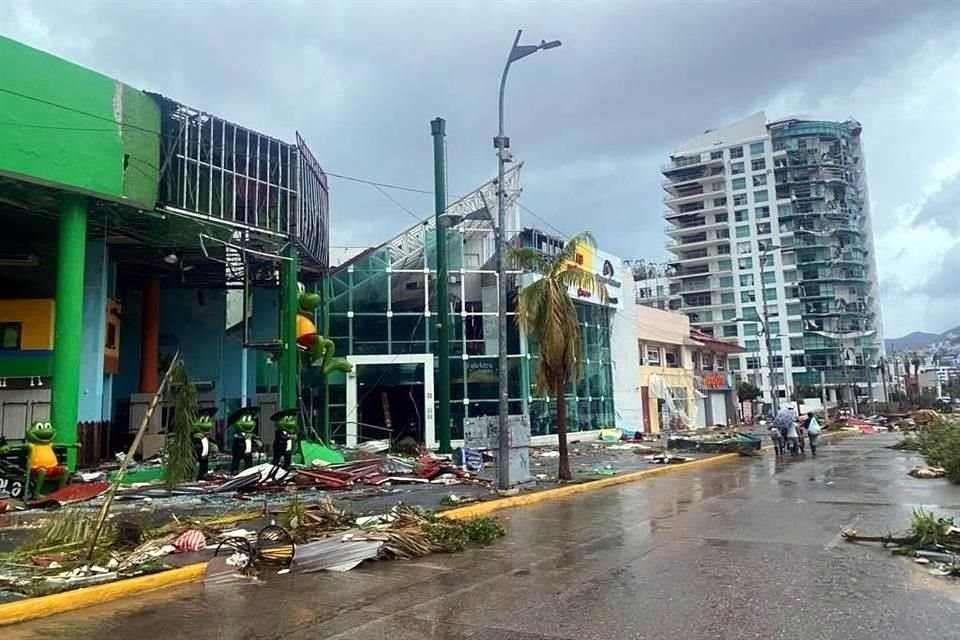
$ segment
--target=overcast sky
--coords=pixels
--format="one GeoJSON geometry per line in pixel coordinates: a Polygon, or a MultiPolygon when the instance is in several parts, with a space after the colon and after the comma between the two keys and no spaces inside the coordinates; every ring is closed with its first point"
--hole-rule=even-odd
{"type": "MultiPolygon", "coordinates": [[[[659,167],[674,146],[699,133],[764,109],[771,118],[798,113],[862,121],[887,337],[915,330],[943,331],[960,322],[960,1],[808,0],[804,2],[386,2],[117,2],[6,0],[0,4],[0,33],[126,81],[290,141],[299,129],[327,171],[424,189],[433,188],[429,120],[439,115],[447,119],[450,193],[464,193],[494,175],[497,166],[492,147],[499,75],[515,29],[525,28],[525,42],[560,38],[564,46],[527,58],[513,67],[508,85],[507,128],[515,155],[525,161],[523,204],[567,234],[592,229],[601,247],[625,258],[665,258],[659,167]]],[[[376,245],[413,223],[411,215],[368,186],[331,178],[332,240],[337,245],[376,245]]],[[[390,191],[403,206],[425,217],[432,212],[432,196],[390,191]]],[[[528,216],[527,224],[547,226],[528,216]]]]}

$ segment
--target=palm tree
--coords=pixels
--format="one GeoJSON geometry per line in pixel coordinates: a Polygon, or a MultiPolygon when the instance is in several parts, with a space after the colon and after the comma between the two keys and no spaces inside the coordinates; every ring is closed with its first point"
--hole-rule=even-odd
{"type": "Polygon", "coordinates": [[[577,267],[575,260],[578,246],[594,246],[593,237],[587,231],[570,239],[556,256],[548,256],[529,248],[515,248],[510,250],[508,257],[519,269],[540,276],[534,282],[523,287],[518,296],[515,316],[518,327],[539,344],[539,358],[534,381],[537,392],[554,398],[557,403],[557,428],[559,456],[559,478],[564,481],[572,479],[567,446],[567,419],[566,390],[569,384],[579,378],[582,372],[582,347],[576,309],[568,291],[572,289],[596,293],[603,303],[606,299],[606,290],[597,276],[577,267]]]}

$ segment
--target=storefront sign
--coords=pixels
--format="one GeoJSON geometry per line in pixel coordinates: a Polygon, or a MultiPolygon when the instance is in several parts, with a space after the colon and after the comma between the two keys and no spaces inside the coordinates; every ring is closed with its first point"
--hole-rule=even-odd
{"type": "Polygon", "coordinates": [[[715,373],[711,374],[703,375],[703,383],[705,387],[715,389],[728,388],[728,384],[727,375],[720,373],[715,373]]]}
{"type": "Polygon", "coordinates": [[[497,368],[498,366],[496,360],[476,359],[471,359],[467,361],[467,383],[486,383],[491,384],[498,382],[497,368]]]}
{"type": "Polygon", "coordinates": [[[604,287],[606,295],[604,300],[599,291],[591,291],[580,288],[571,288],[569,295],[576,299],[597,304],[604,304],[610,307],[621,308],[621,300],[622,278],[618,268],[622,263],[618,258],[582,243],[577,246],[574,260],[569,264],[569,268],[575,268],[583,270],[596,276],[599,283],[604,287]]]}

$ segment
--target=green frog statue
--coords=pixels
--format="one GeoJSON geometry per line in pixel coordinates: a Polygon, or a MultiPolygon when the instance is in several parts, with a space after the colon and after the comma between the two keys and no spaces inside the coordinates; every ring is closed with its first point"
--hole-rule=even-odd
{"type": "Polygon", "coordinates": [[[202,480],[207,477],[209,470],[209,457],[218,453],[218,446],[208,438],[214,426],[214,418],[218,410],[214,407],[200,409],[192,427],[192,437],[194,441],[196,455],[198,463],[198,470],[197,479],[202,480]]]}
{"type": "Polygon", "coordinates": [[[69,478],[68,468],[60,462],[54,450],[53,442],[55,435],[55,430],[49,421],[34,421],[26,432],[24,444],[18,445],[0,445],[0,454],[5,454],[16,449],[26,450],[27,456],[27,468],[30,475],[34,495],[39,496],[47,479],[57,479],[59,484],[58,488],[64,488],[69,478]]]}
{"type": "Polygon", "coordinates": [[[243,461],[244,470],[253,466],[253,453],[262,448],[262,443],[259,437],[255,434],[256,426],[256,417],[260,411],[258,407],[245,407],[232,412],[228,419],[228,426],[232,426],[234,430],[231,450],[232,454],[231,467],[231,474],[236,475],[240,470],[240,466],[243,461]]]}
{"type": "Polygon", "coordinates": [[[275,467],[282,462],[282,469],[290,469],[292,454],[296,446],[295,442],[298,432],[298,409],[289,409],[274,413],[270,419],[275,422],[276,428],[273,444],[272,463],[275,467]]]}
{"type": "Polygon", "coordinates": [[[312,318],[321,301],[319,294],[306,292],[304,285],[299,283],[298,312],[296,323],[297,342],[305,351],[305,359],[308,366],[320,361],[322,366],[322,372],[325,377],[336,370],[348,374],[352,369],[352,364],[342,357],[335,357],[335,346],[333,341],[319,334],[312,318]]]}

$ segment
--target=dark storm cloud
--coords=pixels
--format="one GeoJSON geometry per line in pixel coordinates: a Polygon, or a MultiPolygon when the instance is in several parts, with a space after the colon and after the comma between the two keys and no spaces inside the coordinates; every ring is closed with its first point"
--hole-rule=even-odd
{"type": "MultiPolygon", "coordinates": [[[[889,122],[872,122],[865,112],[887,99],[873,94],[855,104],[850,97],[857,87],[880,79],[925,55],[919,67],[932,69],[941,53],[953,51],[959,18],[955,0],[921,2],[869,0],[782,2],[638,2],[634,3],[444,2],[415,3],[333,2],[66,2],[11,0],[0,4],[0,31],[124,80],[289,140],[299,129],[329,171],[428,189],[433,185],[429,120],[439,115],[448,119],[449,192],[463,193],[495,174],[492,138],[496,128],[496,94],[501,68],[515,29],[523,26],[526,41],[560,38],[563,47],[526,58],[513,67],[508,85],[507,128],[516,157],[526,161],[523,202],[568,234],[590,227],[603,247],[626,257],[664,258],[659,168],[672,147],[705,130],[739,119],[789,93],[795,106],[835,105],[837,113],[816,113],[825,117],[857,117],[864,121],[871,176],[894,176],[901,159],[884,158],[870,146],[871,132],[896,130],[889,122]]],[[[332,180],[333,240],[339,244],[376,244],[414,222],[410,216],[369,186],[332,180]]],[[[891,202],[874,212],[879,219],[892,221],[896,205],[916,200],[892,189],[871,189],[891,202]]],[[[430,195],[390,192],[401,204],[426,217],[433,209],[430,195]]],[[[924,179],[920,162],[908,166],[924,179]]],[[[891,87],[890,100],[903,98],[891,87]]]]}
{"type": "Polygon", "coordinates": [[[960,170],[942,182],[940,188],[928,198],[914,220],[914,225],[933,224],[945,230],[955,233],[960,232],[960,170]]]}

